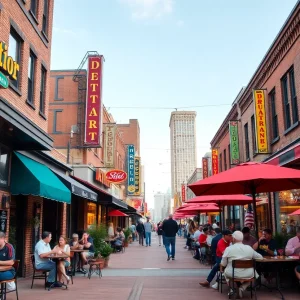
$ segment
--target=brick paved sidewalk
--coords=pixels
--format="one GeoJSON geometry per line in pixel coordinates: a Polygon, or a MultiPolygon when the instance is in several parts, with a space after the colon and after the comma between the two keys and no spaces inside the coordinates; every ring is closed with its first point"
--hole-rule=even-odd
{"type": "MultiPolygon", "coordinates": [[[[193,259],[191,253],[183,248],[184,244],[184,239],[177,239],[177,249],[176,260],[167,263],[165,249],[157,245],[154,234],[152,246],[147,248],[139,246],[137,243],[130,244],[125,253],[121,253],[113,254],[109,263],[109,268],[103,270],[103,278],[100,279],[94,275],[90,280],[85,277],[79,275],[74,278],[74,285],[69,285],[68,290],[54,289],[49,292],[44,290],[42,280],[36,280],[33,290],[30,289],[31,279],[19,280],[19,300],[46,300],[81,299],[88,300],[92,299],[111,300],[195,300],[201,299],[206,300],[210,298],[216,300],[227,300],[227,289],[221,294],[216,290],[200,287],[198,283],[206,278],[210,268],[200,265],[199,262],[193,259]]],[[[279,294],[275,291],[271,293],[266,290],[258,291],[258,300],[276,299],[280,299],[279,294]]],[[[285,300],[300,300],[300,293],[295,290],[284,290],[285,300]]],[[[8,300],[16,299],[14,293],[7,295],[8,300]]],[[[247,293],[244,298],[250,300],[250,293],[247,293]]]]}

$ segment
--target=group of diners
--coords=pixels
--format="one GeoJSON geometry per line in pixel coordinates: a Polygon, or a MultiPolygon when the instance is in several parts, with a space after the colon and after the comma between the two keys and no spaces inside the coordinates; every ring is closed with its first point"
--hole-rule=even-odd
{"type": "Polygon", "coordinates": [[[125,240],[125,235],[122,228],[121,227],[117,227],[116,231],[114,231],[113,224],[114,223],[110,223],[108,229],[108,240],[112,248],[116,251],[120,251],[122,247],[125,240]]]}
{"type": "MultiPolygon", "coordinates": [[[[261,236],[258,240],[250,234],[250,230],[248,227],[244,227],[241,231],[234,231],[215,229],[216,235],[212,240],[210,250],[213,258],[215,256],[215,263],[205,281],[198,283],[204,287],[211,287],[218,290],[220,278],[215,275],[217,275],[220,268],[224,268],[224,275],[228,285],[232,276],[233,270],[233,260],[260,260],[264,257],[274,257],[279,249],[277,247],[275,239],[273,238],[271,229],[264,229],[261,236]],[[216,282],[211,286],[211,283],[216,276],[216,282]]],[[[253,269],[236,269],[235,274],[235,278],[250,278],[254,276],[258,281],[259,285],[261,281],[261,275],[265,277],[267,281],[271,280],[274,276],[274,270],[267,265],[263,264],[258,264],[256,268],[257,273],[253,275],[253,269]]],[[[285,248],[281,250],[287,255],[300,257],[300,229],[299,227],[295,236],[289,240],[285,248]]],[[[244,292],[249,286],[250,282],[239,282],[237,292],[240,298],[242,298],[244,292]]],[[[295,273],[300,285],[300,265],[299,265],[290,270],[295,273]]],[[[232,294],[234,290],[230,290],[229,293],[232,294]]]]}
{"type": "Polygon", "coordinates": [[[87,232],[83,232],[81,240],[79,239],[79,235],[76,233],[73,234],[70,242],[66,237],[60,235],[58,243],[52,250],[50,244],[52,237],[51,232],[45,231],[42,234],[42,239],[36,244],[35,249],[34,255],[35,261],[35,266],[37,270],[49,270],[49,274],[47,280],[47,287],[51,286],[55,282],[56,270],[56,263],[50,258],[52,257],[61,255],[66,257],[59,259],[57,265],[57,269],[58,283],[55,284],[59,286],[66,280],[66,283],[69,284],[71,278],[67,275],[66,268],[70,267],[71,262],[70,259],[70,252],[73,250],[87,250],[75,254],[80,254],[80,259],[75,259],[75,263],[78,271],[83,273],[87,272],[83,269],[83,265],[87,264],[89,259],[94,256],[94,249],[93,240],[87,232]]]}

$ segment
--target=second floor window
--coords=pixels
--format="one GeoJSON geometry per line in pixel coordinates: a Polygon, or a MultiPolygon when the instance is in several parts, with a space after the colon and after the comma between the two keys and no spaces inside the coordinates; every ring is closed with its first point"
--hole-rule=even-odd
{"type": "Polygon", "coordinates": [[[299,119],[298,114],[298,109],[296,92],[295,81],[294,73],[294,69],[292,67],[289,72],[289,78],[290,90],[292,109],[292,114],[293,122],[294,124],[298,122],[299,119]]]}
{"type": "Polygon", "coordinates": [[[222,172],[222,154],[220,154],[219,157],[219,168],[220,170],[218,171],[222,172]]]}
{"type": "MultiPolygon", "coordinates": [[[[21,55],[21,47],[22,43],[21,39],[16,33],[14,30],[11,30],[9,38],[8,52],[8,56],[11,56],[13,60],[17,62],[19,65],[20,67],[21,55]]],[[[10,81],[12,85],[18,89],[19,89],[20,85],[20,82],[19,77],[15,80],[11,79],[10,81]]],[[[20,75],[20,70],[19,73],[20,75]]]]}
{"type": "Polygon", "coordinates": [[[48,32],[48,15],[49,5],[48,0],[44,0],[43,16],[42,25],[42,30],[47,36],[48,32]]]}
{"type": "Polygon", "coordinates": [[[36,59],[35,55],[31,52],[30,53],[28,67],[28,90],[27,99],[29,103],[33,104],[34,102],[34,95],[35,77],[35,65],[36,59]]]}
{"type": "Polygon", "coordinates": [[[31,0],[30,9],[30,10],[33,14],[34,15],[36,16],[37,14],[37,0],[31,0]]]}
{"type": "Polygon", "coordinates": [[[248,128],[248,124],[247,122],[244,126],[244,130],[245,144],[245,150],[246,160],[249,160],[250,158],[249,147],[249,143],[248,128]]]}
{"type": "Polygon", "coordinates": [[[278,119],[276,109],[276,95],[275,88],[270,92],[269,97],[270,106],[271,114],[272,134],[272,138],[273,140],[277,138],[279,134],[278,129],[278,119]]]}
{"type": "Polygon", "coordinates": [[[45,101],[46,83],[46,78],[47,72],[45,68],[43,66],[41,69],[41,77],[40,94],[40,113],[45,114],[45,101]]]}
{"type": "Polygon", "coordinates": [[[230,170],[231,167],[231,152],[230,143],[228,146],[228,164],[230,170]]]}
{"type": "Polygon", "coordinates": [[[224,169],[226,172],[227,168],[227,161],[226,150],[225,148],[223,153],[224,157],[224,169]]]}
{"type": "Polygon", "coordinates": [[[256,154],[257,150],[256,139],[256,133],[255,120],[254,115],[252,115],[251,120],[251,127],[252,139],[252,143],[253,155],[256,154]]]}

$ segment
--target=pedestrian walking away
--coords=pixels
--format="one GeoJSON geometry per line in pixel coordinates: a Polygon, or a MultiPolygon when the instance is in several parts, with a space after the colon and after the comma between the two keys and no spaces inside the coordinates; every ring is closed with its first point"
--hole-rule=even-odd
{"type": "Polygon", "coordinates": [[[142,221],[139,221],[139,223],[136,227],[137,232],[138,232],[139,239],[139,243],[142,247],[144,245],[144,241],[145,229],[143,224],[142,221]]]}
{"type": "Polygon", "coordinates": [[[159,246],[161,246],[163,232],[162,227],[162,222],[159,222],[157,225],[157,231],[159,243],[159,246]]]}
{"type": "Polygon", "coordinates": [[[146,247],[151,246],[151,239],[152,227],[152,223],[151,225],[150,220],[147,216],[147,222],[144,223],[145,232],[146,240],[146,247]]]}
{"type": "Polygon", "coordinates": [[[171,213],[169,216],[169,219],[163,222],[162,229],[164,233],[165,237],[165,246],[167,254],[167,261],[169,261],[172,257],[172,260],[175,260],[175,251],[176,235],[178,231],[178,225],[176,221],[174,219],[173,221],[173,216],[171,213]],[[171,250],[170,248],[171,246],[171,250]]]}

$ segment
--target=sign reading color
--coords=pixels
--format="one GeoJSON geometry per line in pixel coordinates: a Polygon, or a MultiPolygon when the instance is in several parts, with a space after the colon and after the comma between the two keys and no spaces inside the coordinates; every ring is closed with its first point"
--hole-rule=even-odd
{"type": "Polygon", "coordinates": [[[268,153],[268,142],[267,131],[266,118],[265,101],[264,90],[253,90],[253,96],[255,108],[255,113],[256,133],[257,149],[258,153],[268,153]]]}
{"type": "Polygon", "coordinates": [[[86,98],[85,133],[85,145],[88,145],[96,147],[101,147],[102,118],[102,78],[103,60],[103,56],[90,56],[88,59],[87,89],[86,98]]]}
{"type": "Polygon", "coordinates": [[[236,165],[240,163],[239,143],[238,128],[238,121],[229,121],[229,125],[230,141],[230,153],[231,163],[232,165],[236,165]]]}

